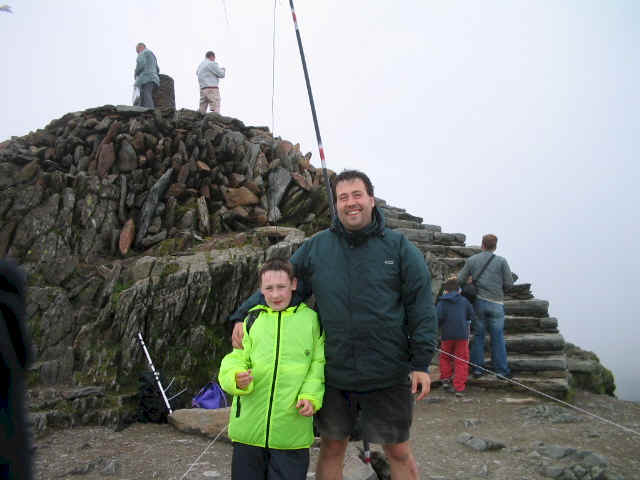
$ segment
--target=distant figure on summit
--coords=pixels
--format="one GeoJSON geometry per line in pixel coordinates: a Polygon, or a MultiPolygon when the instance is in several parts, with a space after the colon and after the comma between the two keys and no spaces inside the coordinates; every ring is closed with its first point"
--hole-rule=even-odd
{"type": "Polygon", "coordinates": [[[215,54],[212,50],[205,53],[205,58],[199,65],[196,72],[200,89],[200,93],[199,112],[205,114],[207,111],[209,105],[212,112],[220,113],[220,106],[221,100],[218,85],[220,79],[225,77],[226,69],[215,62],[215,54]]]}
{"type": "Polygon", "coordinates": [[[138,43],[136,47],[137,57],[134,75],[135,81],[134,85],[140,89],[140,105],[149,108],[155,108],[154,102],[152,96],[153,90],[160,84],[159,74],[159,70],[156,57],[151,50],[147,49],[145,43],[138,43]]]}

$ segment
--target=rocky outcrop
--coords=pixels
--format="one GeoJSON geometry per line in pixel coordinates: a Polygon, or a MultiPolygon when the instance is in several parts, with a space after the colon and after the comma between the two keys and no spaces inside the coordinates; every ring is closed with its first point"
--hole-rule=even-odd
{"type": "MultiPolygon", "coordinates": [[[[36,430],[84,423],[117,424],[133,401],[139,373],[148,367],[135,335],[141,331],[156,366],[188,391],[174,402],[177,409],[213,376],[222,356],[231,349],[224,321],[255,288],[259,264],[273,255],[290,256],[306,237],[329,225],[329,212],[322,171],[311,166],[310,154],[302,155],[299,146],[272,136],[265,127],[249,127],[234,118],[166,107],[153,110],[138,107],[106,106],[69,114],[32,133],[0,144],[0,255],[13,257],[27,270],[29,282],[28,320],[38,358],[29,376],[36,430]],[[66,398],[67,392],[98,387],[79,400],[66,398]]],[[[564,396],[569,390],[567,362],[557,320],[548,316],[548,302],[534,298],[527,283],[514,287],[505,305],[507,346],[511,368],[518,378],[548,392],[564,396]]],[[[461,269],[466,258],[480,250],[466,245],[465,234],[443,232],[439,226],[424,224],[422,219],[378,200],[388,225],[404,233],[423,252],[433,277],[433,295],[437,294],[444,280],[461,269]]],[[[490,386],[496,382],[484,377],[479,384],[490,386]]]]}
{"type": "Polygon", "coordinates": [[[568,365],[568,370],[570,371],[572,383],[575,387],[585,390],[600,394],[605,394],[613,396],[616,388],[612,372],[603,366],[595,353],[584,350],[570,343],[566,343],[564,351],[567,357],[568,365]]]}

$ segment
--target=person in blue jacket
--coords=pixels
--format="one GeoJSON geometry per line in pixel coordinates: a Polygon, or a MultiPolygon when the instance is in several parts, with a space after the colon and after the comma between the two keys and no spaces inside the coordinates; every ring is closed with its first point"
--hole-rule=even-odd
{"type": "MultiPolygon", "coordinates": [[[[298,290],[305,299],[313,292],[326,337],[325,394],[322,407],[317,415],[321,444],[316,473],[317,480],[342,480],[345,451],[359,413],[363,438],[369,442],[381,444],[389,461],[393,480],[418,479],[419,475],[409,440],[414,400],[421,400],[431,390],[428,368],[434,353],[437,327],[429,270],[423,254],[402,233],[386,228],[382,212],[376,207],[372,183],[365,173],[354,170],[347,170],[337,175],[333,183],[337,214],[330,228],[318,233],[304,242],[291,258],[298,280],[298,290]]],[[[232,342],[237,349],[242,345],[242,322],[248,310],[262,301],[258,291],[241,305],[230,319],[234,323],[232,342]]]]}
{"type": "Polygon", "coordinates": [[[469,370],[469,343],[470,325],[477,319],[474,310],[470,302],[459,293],[459,283],[456,277],[447,280],[444,285],[445,294],[441,296],[437,305],[437,313],[439,326],[442,331],[442,339],[441,352],[439,357],[440,371],[440,378],[446,390],[455,391],[457,396],[463,396],[466,386],[469,370]]]}

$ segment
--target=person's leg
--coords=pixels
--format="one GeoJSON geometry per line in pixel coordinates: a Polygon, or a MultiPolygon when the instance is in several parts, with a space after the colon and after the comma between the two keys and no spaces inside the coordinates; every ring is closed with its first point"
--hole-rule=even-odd
{"type": "Polygon", "coordinates": [[[205,114],[207,110],[208,102],[207,98],[202,89],[200,89],[199,110],[200,113],[205,114]]]}
{"type": "Polygon", "coordinates": [[[454,353],[456,357],[455,362],[455,373],[453,382],[454,388],[456,392],[461,392],[465,390],[468,376],[468,367],[469,355],[468,340],[456,340],[454,344],[454,353]]]}
{"type": "Polygon", "coordinates": [[[323,406],[316,415],[319,433],[321,437],[320,451],[316,468],[316,480],[341,480],[343,476],[344,459],[349,437],[355,423],[355,406],[350,396],[344,392],[326,385],[323,406]]]}
{"type": "Polygon", "coordinates": [[[392,480],[403,480],[407,479],[412,480],[420,478],[416,462],[410,447],[409,441],[408,441],[396,444],[383,444],[383,449],[390,465],[392,480]]]}
{"type": "Polygon", "coordinates": [[[307,476],[307,472],[309,465],[309,449],[283,450],[269,449],[270,458],[269,462],[267,480],[306,480],[307,476]]]}
{"type": "Polygon", "coordinates": [[[221,100],[220,97],[219,89],[217,87],[216,89],[212,89],[208,92],[210,92],[209,96],[209,100],[211,104],[211,111],[218,113],[220,113],[221,100]]]}
{"type": "MultiPolygon", "coordinates": [[[[484,353],[485,331],[485,313],[486,315],[485,307],[486,301],[477,298],[474,303],[474,307],[476,315],[476,320],[473,325],[474,333],[473,339],[471,345],[471,362],[475,365],[482,367],[484,366],[484,353]]],[[[472,365],[473,373],[476,374],[483,374],[482,370],[472,365]]]]}
{"type": "Polygon", "coordinates": [[[504,338],[504,307],[500,304],[491,304],[488,318],[487,325],[491,338],[491,353],[493,365],[495,373],[505,376],[509,376],[510,372],[507,361],[506,345],[504,338]]]}
{"type": "Polygon", "coordinates": [[[358,394],[358,402],[361,408],[363,438],[372,443],[381,444],[390,463],[393,480],[415,479],[419,478],[417,466],[409,445],[409,436],[412,419],[414,400],[409,383],[404,383],[386,389],[364,394],[358,394]]]}
{"type": "Polygon", "coordinates": [[[153,82],[147,82],[141,86],[141,100],[142,102],[141,106],[148,108],[155,108],[152,96],[153,90],[155,86],[153,82]]]}
{"type": "Polygon", "coordinates": [[[263,480],[267,478],[268,460],[268,451],[264,448],[242,444],[243,443],[234,443],[232,458],[232,480],[263,480]]]}
{"type": "Polygon", "coordinates": [[[442,351],[439,356],[440,372],[440,378],[443,380],[451,379],[453,373],[452,358],[446,353],[454,353],[453,347],[454,341],[450,340],[443,340],[441,346],[442,351]]]}
{"type": "Polygon", "coordinates": [[[343,480],[344,459],[348,443],[348,439],[338,440],[334,440],[321,437],[321,442],[319,455],[316,468],[316,478],[319,480],[343,480]]]}

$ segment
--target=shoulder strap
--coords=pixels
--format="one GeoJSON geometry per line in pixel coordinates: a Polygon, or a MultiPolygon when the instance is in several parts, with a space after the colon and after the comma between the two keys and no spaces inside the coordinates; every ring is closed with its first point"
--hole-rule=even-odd
{"type": "Polygon", "coordinates": [[[485,264],[482,269],[474,280],[473,283],[475,284],[479,279],[481,277],[485,270],[494,258],[496,254],[492,254],[488,261],[485,264]]]}
{"type": "Polygon", "coordinates": [[[249,312],[245,320],[247,333],[249,333],[249,332],[255,321],[258,317],[264,310],[260,309],[256,309],[258,310],[253,310],[249,312]]]}

